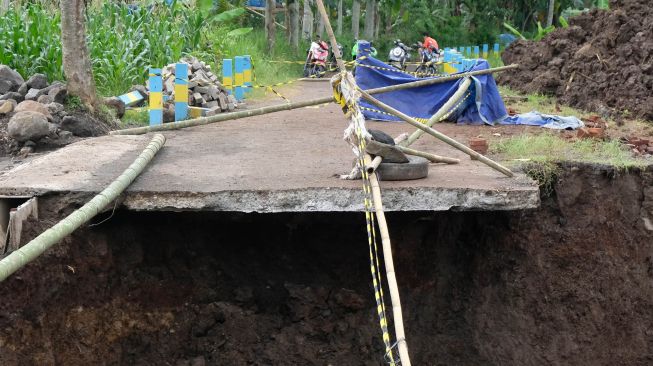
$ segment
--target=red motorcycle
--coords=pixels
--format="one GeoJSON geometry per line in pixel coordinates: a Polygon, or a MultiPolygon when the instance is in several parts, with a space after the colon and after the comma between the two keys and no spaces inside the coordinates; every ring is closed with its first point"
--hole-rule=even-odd
{"type": "Polygon", "coordinates": [[[303,72],[305,77],[315,77],[319,78],[324,76],[326,72],[327,68],[327,61],[329,53],[327,43],[321,40],[317,40],[312,42],[308,52],[303,72]]]}

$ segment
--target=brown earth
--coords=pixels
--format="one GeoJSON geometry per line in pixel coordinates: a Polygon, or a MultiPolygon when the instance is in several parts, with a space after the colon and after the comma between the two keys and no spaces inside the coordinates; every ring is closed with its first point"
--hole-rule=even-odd
{"type": "Polygon", "coordinates": [[[527,93],[542,93],[556,96],[561,103],[600,113],[604,116],[623,116],[653,120],[653,8],[649,0],[612,0],[610,11],[594,10],[570,19],[570,27],[557,29],[540,41],[517,41],[510,45],[501,56],[505,64],[517,63],[521,66],[515,71],[500,74],[497,78],[498,82],[527,93]]]}
{"type": "MultiPolygon", "coordinates": [[[[370,281],[363,214],[292,214],[142,213],[117,211],[107,222],[84,228],[0,285],[0,365],[327,365],[381,365],[383,354],[370,281]]],[[[653,220],[653,171],[618,173],[602,167],[564,166],[553,196],[545,199],[540,209],[525,212],[397,213],[388,215],[412,361],[417,365],[651,365],[653,361],[653,240],[644,219],[653,220]]],[[[47,223],[73,208],[55,205],[45,197],[40,207],[44,218],[28,236],[40,232],[47,223]]]]}

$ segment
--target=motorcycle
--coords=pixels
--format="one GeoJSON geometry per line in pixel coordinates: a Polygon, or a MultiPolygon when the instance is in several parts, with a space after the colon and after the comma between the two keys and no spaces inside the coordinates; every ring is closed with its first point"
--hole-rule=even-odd
{"type": "Polygon", "coordinates": [[[326,66],[329,53],[328,50],[328,46],[326,42],[319,40],[317,41],[313,41],[308,51],[306,61],[304,66],[303,73],[304,77],[316,77],[318,78],[323,77],[326,72],[327,67],[326,66]]]}
{"type": "Polygon", "coordinates": [[[421,64],[416,68],[416,73],[421,74],[424,76],[434,75],[438,73],[437,66],[440,61],[441,61],[442,53],[440,50],[425,49],[420,45],[419,49],[419,53],[421,58],[421,64]]]}
{"type": "Polygon", "coordinates": [[[410,53],[409,53],[412,49],[401,42],[401,40],[397,40],[393,42],[395,47],[390,50],[388,58],[388,64],[400,70],[405,71],[406,69],[406,63],[410,58],[410,53]]]}
{"type": "MultiPolygon", "coordinates": [[[[337,70],[337,63],[334,51],[329,54],[329,69],[330,71],[337,70]]],[[[344,58],[343,50],[343,46],[339,43],[337,43],[337,45],[341,58],[345,59],[344,58]]]]}

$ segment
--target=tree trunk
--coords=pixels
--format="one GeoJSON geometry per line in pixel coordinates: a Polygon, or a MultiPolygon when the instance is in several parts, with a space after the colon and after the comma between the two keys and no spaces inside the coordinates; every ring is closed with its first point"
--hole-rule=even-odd
{"type": "Polygon", "coordinates": [[[338,36],[342,36],[343,20],[343,0],[339,0],[338,2],[337,23],[337,30],[336,32],[338,36]]]}
{"type": "Polygon", "coordinates": [[[392,9],[388,8],[387,7],[385,14],[385,16],[384,21],[385,19],[384,33],[385,35],[389,35],[391,33],[392,29],[392,9]]]}
{"type": "Polygon", "coordinates": [[[549,0],[548,13],[547,18],[546,27],[550,26],[553,24],[553,20],[555,8],[555,0],[549,0]]]}
{"type": "Polygon", "coordinates": [[[374,27],[375,19],[374,21],[375,5],[375,0],[367,0],[366,3],[365,14],[364,37],[369,41],[373,40],[374,34],[374,27]]]}
{"type": "Polygon", "coordinates": [[[377,39],[379,38],[379,33],[381,25],[380,12],[380,5],[379,1],[375,1],[375,10],[374,15],[375,22],[374,31],[374,38],[377,39]]]}
{"type": "Polygon", "coordinates": [[[303,27],[303,37],[308,40],[311,40],[313,37],[313,21],[314,23],[313,15],[311,7],[311,0],[304,0],[304,4],[303,27]]]}
{"type": "Polygon", "coordinates": [[[323,19],[319,14],[317,14],[318,16],[317,35],[321,38],[324,36],[325,26],[323,19]]]}
{"type": "Polygon", "coordinates": [[[292,0],[285,0],[284,18],[284,24],[286,28],[285,31],[286,34],[286,38],[290,44],[291,34],[292,30],[290,24],[290,4],[292,0]]]}
{"type": "Polygon", "coordinates": [[[298,48],[299,44],[299,0],[289,0],[293,2],[291,2],[289,11],[290,21],[289,27],[290,29],[290,43],[295,50],[298,48]]]}
{"type": "Polygon", "coordinates": [[[67,81],[67,89],[70,94],[78,96],[85,105],[94,112],[99,105],[99,100],[97,95],[95,82],[93,77],[92,66],[86,41],[85,22],[85,5],[84,0],[60,0],[61,14],[61,21],[63,65],[64,71],[67,81]]]}
{"type": "Polygon", "coordinates": [[[359,39],[360,13],[360,4],[359,0],[353,0],[352,11],[352,33],[355,40],[359,39]]]}
{"type": "Polygon", "coordinates": [[[276,35],[275,34],[276,28],[274,12],[276,5],[275,0],[266,0],[265,17],[265,24],[267,43],[267,51],[268,55],[271,55],[274,48],[276,35]]]}

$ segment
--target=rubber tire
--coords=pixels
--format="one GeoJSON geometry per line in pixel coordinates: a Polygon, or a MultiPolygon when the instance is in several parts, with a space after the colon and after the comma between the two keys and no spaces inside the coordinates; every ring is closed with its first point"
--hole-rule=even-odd
{"type": "Polygon", "coordinates": [[[414,156],[408,156],[409,162],[407,163],[381,163],[376,171],[378,175],[379,180],[384,181],[393,181],[412,180],[426,178],[428,175],[428,171],[429,161],[425,158],[414,156]]]}

